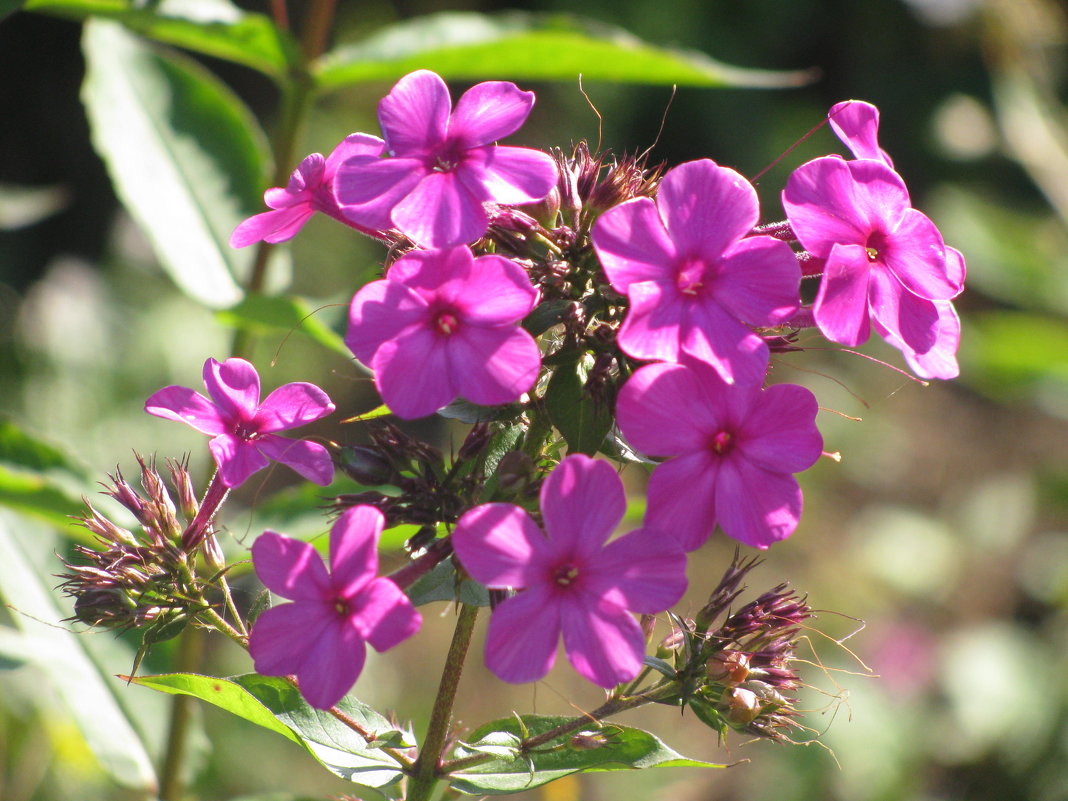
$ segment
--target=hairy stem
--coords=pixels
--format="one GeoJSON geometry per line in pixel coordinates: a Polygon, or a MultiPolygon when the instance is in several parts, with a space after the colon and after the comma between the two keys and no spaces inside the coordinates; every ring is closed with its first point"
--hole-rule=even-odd
{"type": "Polygon", "coordinates": [[[408,790],[407,801],[427,801],[439,779],[439,767],[450,725],[455,697],[478,611],[478,606],[461,605],[460,610],[425,738],[418,758],[412,769],[412,777],[408,790]]]}

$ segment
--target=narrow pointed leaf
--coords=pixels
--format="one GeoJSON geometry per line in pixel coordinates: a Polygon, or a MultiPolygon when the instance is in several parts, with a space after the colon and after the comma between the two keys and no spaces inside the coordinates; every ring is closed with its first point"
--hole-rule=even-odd
{"type": "Polygon", "coordinates": [[[796,86],[809,82],[813,76],[806,72],[779,72],[745,69],[723,64],[702,53],[654,46],[616,27],[562,14],[543,15],[513,12],[492,15],[458,12],[445,12],[421,17],[384,28],[361,42],[340,45],[321,60],[317,70],[318,85],[325,90],[367,81],[393,80],[417,68],[431,69],[448,79],[576,80],[580,72],[585,80],[706,87],[727,86],[768,87],[796,86]]]}
{"type": "Polygon", "coordinates": [[[458,749],[459,758],[481,753],[501,756],[454,774],[450,778],[452,787],[462,792],[477,795],[507,794],[531,789],[570,774],[584,772],[673,767],[721,768],[725,766],[682,757],[653,735],[640,729],[606,723],[599,728],[592,724],[576,733],[565,735],[544,745],[518,753],[514,747],[525,727],[530,736],[536,736],[567,722],[569,718],[550,716],[525,715],[491,722],[475,730],[458,749]]]}
{"type": "Polygon", "coordinates": [[[162,55],[112,21],[89,20],[82,43],[88,65],[82,95],[89,119],[94,145],[106,163],[121,201],[149,238],[163,267],[182,290],[211,309],[232,306],[243,296],[237,282],[250,268],[252,252],[229,248],[228,238],[236,224],[259,205],[267,159],[263,137],[247,110],[221,82],[194,63],[175,54],[162,55]]]}

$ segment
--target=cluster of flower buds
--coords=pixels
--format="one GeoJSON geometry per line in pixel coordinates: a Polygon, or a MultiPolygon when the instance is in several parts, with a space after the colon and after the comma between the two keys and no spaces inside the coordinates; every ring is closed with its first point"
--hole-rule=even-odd
{"type": "MultiPolygon", "coordinates": [[[[177,635],[199,608],[188,567],[189,555],[182,547],[182,534],[197,515],[198,505],[185,464],[168,460],[167,466],[178,502],[174,502],[163,478],[153,465],[138,457],[143,494],[137,492],[117,470],[105,492],[128,509],[139,525],[135,533],[117,525],[89,503],[87,513],[79,522],[97,537],[104,550],[75,545],[75,558],[64,564],[68,572],[60,575],[63,591],[74,598],[75,619],[91,626],[115,630],[140,629],[145,632],[145,642],[158,642],[177,635]]],[[[205,551],[219,561],[214,538],[207,537],[205,551]]]]}

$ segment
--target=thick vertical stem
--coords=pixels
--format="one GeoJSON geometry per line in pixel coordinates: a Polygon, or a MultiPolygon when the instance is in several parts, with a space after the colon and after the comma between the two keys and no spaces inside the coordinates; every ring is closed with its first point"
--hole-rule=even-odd
{"type": "MultiPolygon", "coordinates": [[[[179,801],[183,791],[182,771],[188,742],[188,730],[191,723],[192,706],[195,701],[194,697],[183,695],[174,695],[171,702],[171,716],[163,761],[160,771],[159,801],[179,801]]],[[[199,669],[203,648],[203,633],[191,625],[179,636],[176,666],[177,672],[191,672],[199,669]]]]}
{"type": "Polygon", "coordinates": [[[419,756],[414,766],[406,801],[427,801],[439,779],[438,771],[449,729],[455,697],[479,607],[462,605],[459,614],[426,734],[419,756]]]}

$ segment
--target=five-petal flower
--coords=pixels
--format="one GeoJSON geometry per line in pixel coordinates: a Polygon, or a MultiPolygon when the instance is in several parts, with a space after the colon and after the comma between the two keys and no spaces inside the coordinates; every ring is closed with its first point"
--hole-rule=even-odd
{"type": "Polygon", "coordinates": [[[747,236],[759,219],[757,192],[740,174],[706,159],[685,163],[668,172],[660,183],[656,201],[640,197],[608,210],[596,222],[591,237],[612,287],[628,296],[631,305],[619,334],[619,346],[635,359],[677,361],[685,353],[710,363],[727,382],[762,380],[770,356],[766,345],[750,326],[774,326],[788,318],[799,306],[800,269],[790,246],[769,236],[747,236]]]}
{"type": "Polygon", "coordinates": [[[218,466],[223,485],[236,488],[255,472],[267,466],[269,459],[285,464],[310,481],[323,485],[332,482],[334,468],[330,457],[323,445],[305,440],[293,440],[277,436],[276,432],[298,427],[329,415],[336,408],[325,393],[313,384],[302,382],[289,383],[274,390],[260,404],[260,380],[255,368],[243,359],[231,358],[221,363],[209,358],[203,367],[203,378],[212,400],[189,388],[174,385],[163,388],[146,400],[145,409],[149,414],[185,423],[202,432],[214,436],[208,445],[218,466]]]}
{"type": "Polygon", "coordinates": [[[311,544],[268,531],[256,539],[251,549],[255,571],[266,587],[277,595],[294,601],[265,610],[257,619],[248,640],[257,673],[274,676],[296,675],[303,695],[312,706],[326,709],[336,704],[354,684],[364,666],[367,642],[379,651],[385,651],[414,634],[421,626],[421,615],[392,580],[378,576],[377,543],[385,522],[382,513],[370,506],[356,506],[346,511],[333,525],[330,536],[330,573],[326,569],[321,558],[311,544]]]}
{"type": "Polygon", "coordinates": [[[621,480],[610,465],[579,454],[566,457],[543,483],[540,497],[545,529],[544,535],[525,510],[511,504],[493,503],[472,508],[460,520],[453,534],[453,545],[467,573],[490,588],[521,588],[520,592],[497,606],[490,621],[486,649],[486,665],[503,680],[516,683],[540,680],[552,667],[561,633],[569,660],[581,676],[606,689],[633,678],[641,669],[645,643],[641,628],[629,612],[656,614],[679,601],[686,587],[685,555],[672,539],[649,527],[606,542],[624,515],[626,504],[621,480]]]}
{"type": "Polygon", "coordinates": [[[377,157],[385,145],[378,137],[357,133],[347,137],[325,158],[317,152],[306,157],[292,174],[286,187],[269,188],[264,194],[264,202],[272,210],[251,216],[236,227],[230,238],[230,247],[241,248],[259,241],[277,243],[292,239],[316,212],[321,212],[371,236],[382,237],[377,231],[353,223],[340,214],[333,187],[334,178],[339,166],[347,159],[357,156],[377,157]]]}
{"type": "Polygon", "coordinates": [[[793,474],[808,468],[821,456],[823,443],[814,421],[818,408],[814,395],[802,386],[782,384],[761,389],[759,383],[727,385],[708,365],[695,359],[679,364],[654,364],[640,368],[621,389],[616,408],[619,428],[634,448],[651,456],[672,457],[654,468],[648,487],[646,526],[673,533],[687,551],[698,548],[718,524],[729,537],[762,549],[789,536],[797,526],[802,506],[802,493],[793,474]]]}
{"type": "Polygon", "coordinates": [[[346,343],[359,360],[373,368],[377,388],[392,412],[407,420],[428,415],[460,396],[478,405],[497,405],[514,401],[533,387],[541,362],[536,341],[518,324],[536,304],[537,294],[524,270],[512,261],[493,254],[475,258],[465,245],[447,250],[413,251],[392,264],[385,279],[368,284],[353,297],[346,343]]]}
{"type": "Polygon", "coordinates": [[[474,242],[487,231],[488,219],[483,203],[520,204],[540,200],[550,192],[558,179],[555,164],[548,154],[526,148],[493,145],[494,141],[514,133],[525,121],[534,103],[534,93],[522,91],[510,82],[483,82],[466,91],[452,110],[448,87],[436,73],[420,69],[401,78],[379,105],[378,114],[385,141],[386,159],[371,155],[354,156],[341,166],[336,176],[336,190],[342,213],[352,222],[374,229],[395,227],[423,247],[442,248],[474,242]]]}

